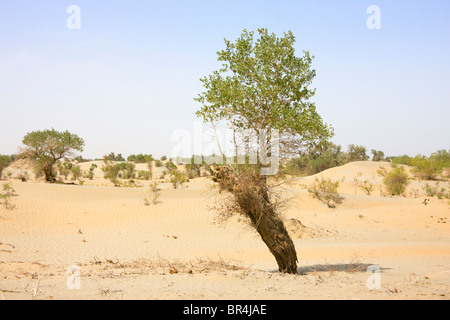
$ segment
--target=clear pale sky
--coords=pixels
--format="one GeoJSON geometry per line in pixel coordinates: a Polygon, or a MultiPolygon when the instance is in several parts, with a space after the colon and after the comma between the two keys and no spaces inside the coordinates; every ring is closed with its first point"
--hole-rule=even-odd
{"type": "Polygon", "coordinates": [[[352,143],[383,151],[386,155],[429,154],[439,149],[450,149],[450,1],[445,1],[314,0],[306,1],[229,1],[206,0],[202,1],[146,1],[142,0],[110,1],[43,1],[0,0],[0,154],[16,153],[26,132],[45,129],[68,130],[86,139],[84,158],[100,157],[110,152],[123,154],[150,153],[156,156],[169,155],[174,144],[170,137],[177,128],[193,132],[196,110],[201,106],[193,100],[202,89],[199,79],[217,69],[216,52],[224,48],[223,39],[235,40],[244,29],[253,30],[262,27],[281,36],[284,31],[290,30],[295,34],[298,56],[306,49],[316,57],[313,66],[318,73],[312,86],[318,89],[313,100],[325,121],[333,126],[336,134],[332,141],[345,147],[352,143]],[[71,4],[80,7],[81,29],[69,30],[65,24],[70,15],[66,11],[71,4]],[[365,22],[372,15],[366,12],[369,5],[378,5],[381,11],[381,29],[369,29],[365,22]]]}

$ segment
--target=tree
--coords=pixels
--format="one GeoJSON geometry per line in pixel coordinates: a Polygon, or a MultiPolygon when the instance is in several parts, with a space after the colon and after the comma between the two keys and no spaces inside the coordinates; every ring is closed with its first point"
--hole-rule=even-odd
{"type": "Polygon", "coordinates": [[[26,146],[25,151],[26,155],[37,162],[40,168],[44,173],[46,181],[51,183],[56,182],[56,180],[53,166],[58,160],[74,156],[75,151],[83,152],[84,140],[76,135],[69,132],[70,131],[60,132],[53,129],[51,130],[35,131],[28,133],[23,139],[22,143],[26,146]]]}
{"type": "MultiPolygon", "coordinates": [[[[244,31],[235,43],[225,40],[226,49],[218,52],[218,61],[222,62],[222,68],[201,80],[205,89],[195,100],[201,103],[203,107],[195,114],[214,126],[218,123],[226,123],[237,138],[234,143],[237,151],[237,140],[241,139],[247,142],[246,146],[258,151],[260,160],[269,157],[276,162],[282,157],[308,150],[322,144],[332,136],[332,129],[323,122],[314,104],[308,101],[315,93],[315,89],[308,88],[316,74],[311,65],[313,57],[306,50],[302,58],[296,57],[294,47],[295,37],[290,31],[280,38],[264,29],[258,29],[259,38],[255,39],[255,33],[244,31]],[[256,135],[256,140],[249,143],[249,135],[256,135]],[[272,137],[274,130],[278,130],[278,139],[276,134],[272,137]],[[279,145],[279,152],[271,152],[279,145]]],[[[297,273],[297,256],[294,244],[288,233],[282,220],[279,215],[279,203],[273,200],[273,195],[265,173],[266,163],[261,161],[256,165],[251,166],[227,165],[216,168],[215,180],[219,182],[221,190],[232,194],[232,202],[227,206],[228,212],[239,213],[247,217],[276,259],[280,272],[297,273]]]]}
{"type": "Polygon", "coordinates": [[[349,160],[350,162],[355,161],[365,161],[369,159],[369,157],[366,153],[367,151],[365,147],[357,145],[351,144],[348,147],[348,152],[349,160]]]}
{"type": "Polygon", "coordinates": [[[378,162],[380,161],[384,161],[385,159],[385,157],[384,152],[372,149],[371,152],[373,156],[372,159],[372,161],[378,162]]]}

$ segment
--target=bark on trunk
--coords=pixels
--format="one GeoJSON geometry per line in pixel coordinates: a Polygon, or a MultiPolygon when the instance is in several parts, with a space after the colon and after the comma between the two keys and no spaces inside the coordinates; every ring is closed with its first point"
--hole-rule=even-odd
{"type": "Polygon", "coordinates": [[[262,188],[255,194],[256,198],[255,201],[259,201],[261,205],[258,210],[253,206],[248,206],[249,201],[247,193],[247,199],[240,199],[246,203],[241,202],[241,207],[246,213],[251,220],[258,233],[259,233],[263,241],[276,259],[280,272],[292,274],[298,274],[297,264],[298,260],[295,246],[290,236],[287,231],[283,222],[275,211],[269,199],[266,188],[262,188]]]}
{"type": "Polygon", "coordinates": [[[55,173],[54,175],[53,169],[53,165],[48,165],[50,166],[47,166],[42,169],[44,173],[46,181],[52,183],[56,182],[55,173]]]}

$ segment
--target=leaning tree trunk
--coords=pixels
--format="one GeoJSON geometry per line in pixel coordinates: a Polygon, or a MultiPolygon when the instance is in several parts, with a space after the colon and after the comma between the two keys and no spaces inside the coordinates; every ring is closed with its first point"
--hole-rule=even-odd
{"type": "Polygon", "coordinates": [[[217,167],[214,173],[214,181],[219,183],[221,192],[224,190],[233,194],[234,200],[225,207],[228,208],[226,215],[229,216],[230,212],[238,212],[246,216],[251,220],[252,224],[276,259],[280,272],[295,274],[297,273],[297,256],[295,246],[285,227],[284,223],[279,216],[277,210],[279,206],[275,203],[271,203],[269,195],[270,189],[267,185],[266,178],[258,173],[252,172],[239,171],[225,167],[217,167]]]}
{"type": "Polygon", "coordinates": [[[270,201],[265,179],[251,179],[253,185],[246,180],[246,186],[247,192],[235,194],[236,199],[244,214],[249,217],[253,225],[270,251],[276,259],[280,272],[293,274],[297,274],[297,263],[298,261],[295,246],[274,206],[270,201]]]}

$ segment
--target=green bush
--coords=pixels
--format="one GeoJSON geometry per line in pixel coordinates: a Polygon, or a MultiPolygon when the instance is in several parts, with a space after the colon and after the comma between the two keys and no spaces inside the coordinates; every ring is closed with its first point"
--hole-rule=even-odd
{"type": "Polygon", "coordinates": [[[149,171],[142,170],[138,172],[138,179],[145,180],[150,180],[152,176],[152,173],[149,171]]]}
{"type": "Polygon", "coordinates": [[[424,190],[426,195],[430,197],[434,197],[435,196],[439,199],[450,199],[450,184],[448,189],[441,187],[439,182],[437,182],[434,187],[430,185],[427,182],[423,188],[424,190]]]}
{"type": "Polygon", "coordinates": [[[153,161],[154,159],[152,155],[149,155],[140,154],[136,155],[130,155],[127,159],[127,161],[137,163],[148,163],[153,161]]]}
{"type": "Polygon", "coordinates": [[[80,166],[76,165],[74,167],[73,165],[70,171],[72,174],[72,181],[78,180],[80,178],[81,174],[81,170],[80,166]]]}
{"type": "Polygon", "coordinates": [[[388,193],[395,196],[398,195],[403,195],[409,182],[408,180],[408,176],[403,166],[393,166],[392,170],[384,176],[383,182],[385,186],[388,193]]]}
{"type": "Polygon", "coordinates": [[[185,182],[186,184],[187,179],[183,172],[175,169],[171,171],[170,176],[170,181],[172,184],[174,189],[176,189],[180,186],[183,186],[185,182]]]}
{"type": "Polygon", "coordinates": [[[10,198],[15,194],[15,190],[13,188],[11,183],[9,182],[10,183],[5,183],[3,184],[2,193],[0,193],[0,198],[4,199],[3,200],[3,204],[5,207],[5,209],[11,209],[10,202],[10,198]]]}
{"type": "Polygon", "coordinates": [[[419,155],[411,160],[411,163],[414,167],[412,171],[417,178],[424,180],[432,180],[441,172],[443,168],[441,167],[439,162],[432,158],[433,157],[428,158],[424,156],[419,155]]]}
{"type": "Polygon", "coordinates": [[[403,165],[412,166],[412,161],[411,163],[412,158],[410,156],[406,155],[402,155],[402,156],[393,157],[391,161],[394,164],[399,165],[403,165]]]}
{"type": "Polygon", "coordinates": [[[165,167],[169,170],[169,172],[173,170],[177,169],[177,166],[173,163],[171,159],[165,163],[165,167]]]}

